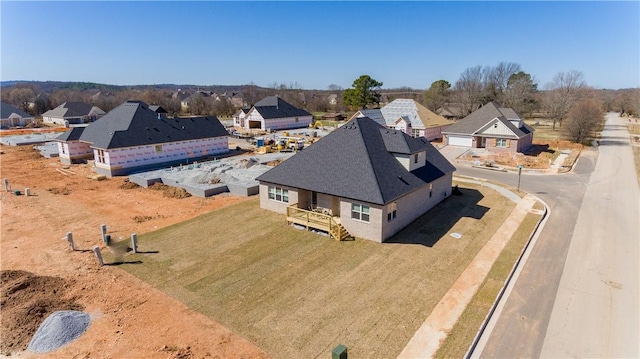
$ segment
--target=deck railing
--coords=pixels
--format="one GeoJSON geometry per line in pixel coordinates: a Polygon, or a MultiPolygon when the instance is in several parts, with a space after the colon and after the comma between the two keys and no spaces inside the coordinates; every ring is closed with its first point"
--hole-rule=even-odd
{"type": "Polygon", "coordinates": [[[297,203],[288,206],[286,210],[287,220],[288,223],[296,223],[305,226],[308,231],[311,228],[328,232],[331,237],[337,240],[342,240],[342,226],[336,221],[334,217],[328,214],[298,208],[297,203]]]}

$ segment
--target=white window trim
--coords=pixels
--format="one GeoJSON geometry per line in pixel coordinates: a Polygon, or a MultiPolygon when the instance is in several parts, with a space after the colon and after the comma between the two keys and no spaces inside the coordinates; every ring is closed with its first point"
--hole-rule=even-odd
{"type": "Polygon", "coordinates": [[[351,220],[358,222],[366,223],[370,223],[371,210],[370,206],[359,203],[352,203],[351,206],[351,220]],[[353,218],[353,213],[358,213],[360,218],[353,218]],[[365,214],[370,218],[366,220],[362,219],[363,214],[365,214]],[[360,210],[358,211],[354,210],[354,206],[356,206],[356,205],[360,206],[360,210]],[[367,209],[367,213],[364,213],[364,208],[366,207],[367,209]]]}
{"type": "Polygon", "coordinates": [[[272,186],[268,186],[268,199],[275,202],[284,203],[289,203],[289,196],[288,189],[282,188],[284,187],[272,186]],[[280,199],[277,199],[279,195],[280,199]],[[273,197],[272,199],[272,195],[273,193],[273,197]]]}
{"type": "Polygon", "coordinates": [[[497,138],[496,137],[496,142],[495,147],[503,148],[507,148],[507,139],[497,138]],[[504,141],[504,145],[501,145],[502,141],[504,141]]]}

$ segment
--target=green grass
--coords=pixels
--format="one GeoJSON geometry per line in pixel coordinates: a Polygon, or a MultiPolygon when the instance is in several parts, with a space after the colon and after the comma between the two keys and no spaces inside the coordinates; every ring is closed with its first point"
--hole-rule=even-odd
{"type": "MultiPolygon", "coordinates": [[[[283,215],[260,209],[256,199],[225,208],[139,237],[139,249],[150,253],[128,254],[125,262],[143,262],[138,264],[123,264],[122,268],[256,344],[275,358],[293,358],[327,357],[336,344],[343,343],[349,348],[350,358],[394,357],[398,355],[438,302],[516,205],[489,188],[461,185],[464,196],[452,196],[401,232],[388,243],[380,244],[365,240],[339,242],[287,226],[283,215]],[[448,235],[455,231],[464,235],[459,240],[448,235]]],[[[107,252],[105,260],[112,260],[107,252]]]]}
{"type": "Polygon", "coordinates": [[[544,119],[536,119],[534,120],[528,120],[524,121],[535,129],[534,136],[534,140],[545,141],[550,141],[563,140],[561,130],[558,124],[556,124],[556,128],[554,131],[552,121],[544,119]],[[540,124],[535,125],[536,121],[540,124]]]}
{"type": "Polygon", "coordinates": [[[464,356],[472,343],[475,336],[496,298],[512,268],[527,242],[541,216],[533,214],[528,214],[523,221],[492,267],[487,277],[457,322],[449,333],[437,352],[434,358],[460,358],[464,356]]]}

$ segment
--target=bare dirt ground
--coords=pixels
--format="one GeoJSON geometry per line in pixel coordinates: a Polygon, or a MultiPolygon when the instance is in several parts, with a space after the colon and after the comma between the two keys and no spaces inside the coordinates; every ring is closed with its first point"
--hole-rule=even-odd
{"type": "Polygon", "coordinates": [[[36,357],[59,358],[243,358],[268,357],[263,351],[219,324],[199,314],[115,266],[99,267],[90,249],[97,244],[107,251],[101,241],[100,225],[105,223],[113,239],[128,239],[131,233],[144,233],[189,219],[200,214],[240,202],[247,198],[223,195],[212,198],[168,198],[160,191],[128,187],[123,177],[98,181],[87,178],[95,174],[88,165],[73,165],[66,171],[57,171],[64,167],[58,159],[45,159],[29,146],[21,147],[0,146],[0,177],[8,179],[13,190],[30,189],[32,196],[16,195],[1,188],[0,201],[1,224],[0,257],[2,303],[1,322],[2,355],[33,357],[37,355],[24,351],[37,327],[51,311],[65,309],[80,309],[92,315],[93,320],[87,332],[71,343],[53,352],[36,357]],[[72,231],[77,251],[72,252],[63,238],[68,231],[72,231]]]}
{"type": "Polygon", "coordinates": [[[549,169],[551,163],[558,155],[562,150],[569,150],[576,158],[583,146],[566,140],[533,140],[533,146],[525,153],[501,152],[491,152],[481,155],[464,155],[461,159],[468,161],[478,161],[483,164],[490,163],[502,166],[515,167],[522,164],[525,168],[536,169],[549,169]]]}

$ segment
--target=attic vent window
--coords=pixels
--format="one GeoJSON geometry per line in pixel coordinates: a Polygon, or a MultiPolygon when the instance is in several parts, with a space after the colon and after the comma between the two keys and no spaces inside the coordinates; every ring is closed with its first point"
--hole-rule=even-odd
{"type": "Polygon", "coordinates": [[[498,125],[496,122],[493,127],[496,128],[498,127],[498,125]]]}

